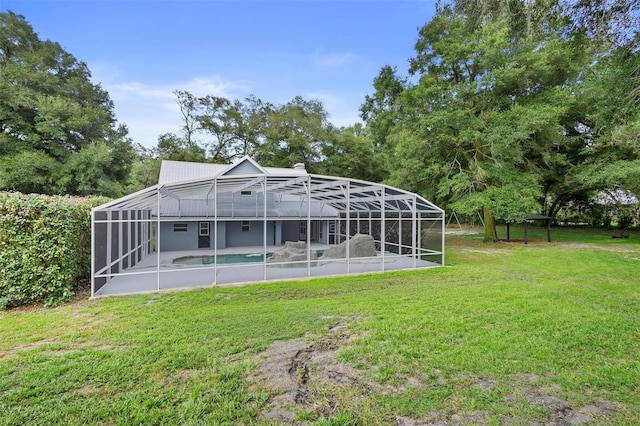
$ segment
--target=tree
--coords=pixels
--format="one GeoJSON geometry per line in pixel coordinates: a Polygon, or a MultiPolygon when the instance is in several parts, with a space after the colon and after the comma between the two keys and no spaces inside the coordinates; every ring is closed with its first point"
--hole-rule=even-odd
{"type": "Polygon", "coordinates": [[[402,112],[399,102],[400,96],[408,86],[407,79],[398,76],[396,68],[385,64],[372,84],[375,90],[374,95],[366,95],[365,100],[360,109],[361,117],[367,124],[367,132],[372,140],[379,163],[384,167],[383,177],[386,178],[391,167],[389,162],[397,141],[393,137],[392,128],[399,123],[402,112]]]}
{"type": "MultiPolygon", "coordinates": [[[[390,183],[424,194],[444,206],[468,213],[482,210],[485,216],[485,240],[497,240],[494,217],[500,217],[510,222],[521,221],[525,215],[540,207],[544,197],[543,183],[565,160],[565,153],[584,142],[579,138],[568,137],[566,129],[577,125],[572,111],[577,105],[573,90],[583,68],[590,59],[582,35],[567,33],[565,16],[556,2],[495,1],[491,2],[457,2],[439,7],[433,19],[420,30],[415,55],[410,61],[410,73],[418,83],[406,87],[396,98],[391,117],[375,112],[369,116],[368,127],[392,122],[386,141],[393,148],[390,183]]],[[[389,70],[384,67],[378,80],[388,76],[389,70]]]]}
{"type": "Polygon", "coordinates": [[[381,182],[386,176],[382,157],[376,152],[373,141],[367,135],[361,123],[353,126],[339,129],[332,132],[330,139],[321,144],[322,160],[318,166],[319,172],[328,175],[342,176],[374,182],[381,182]]]}
{"type": "MultiPolygon", "coordinates": [[[[53,193],[64,191],[76,193],[78,188],[55,184],[59,179],[63,179],[64,165],[75,155],[97,143],[106,143],[111,152],[125,163],[118,164],[118,172],[111,174],[114,186],[121,185],[127,178],[126,173],[132,161],[130,143],[126,136],[126,127],[117,127],[113,112],[113,105],[106,91],[90,82],[91,74],[85,63],[79,61],[54,41],[41,41],[23,16],[9,12],[0,14],[0,163],[5,165],[20,162],[31,157],[38,164],[39,182],[34,185],[34,177],[25,174],[21,177],[13,174],[4,166],[0,175],[0,189],[23,190],[53,193]]],[[[64,179],[68,184],[73,179],[64,179]]]]}
{"type": "Polygon", "coordinates": [[[190,143],[184,138],[171,133],[166,133],[159,136],[158,140],[157,151],[160,158],[170,160],[181,161],[204,162],[206,161],[206,150],[197,144],[190,143]]]}
{"type": "Polygon", "coordinates": [[[246,155],[253,155],[263,141],[263,135],[267,114],[271,107],[252,95],[243,102],[237,99],[232,101],[227,98],[209,95],[197,97],[187,91],[176,91],[177,101],[183,118],[183,122],[181,135],[169,134],[162,135],[159,140],[159,147],[160,155],[165,158],[188,161],[204,161],[220,163],[230,163],[246,155]]]}
{"type": "Polygon", "coordinates": [[[328,140],[332,127],[327,119],[328,115],[320,101],[316,100],[306,100],[299,96],[286,104],[270,109],[267,113],[264,135],[264,142],[259,148],[256,153],[257,160],[262,164],[274,167],[291,167],[295,164],[300,162],[305,164],[309,171],[314,171],[316,165],[321,159],[321,144],[328,140]]]}

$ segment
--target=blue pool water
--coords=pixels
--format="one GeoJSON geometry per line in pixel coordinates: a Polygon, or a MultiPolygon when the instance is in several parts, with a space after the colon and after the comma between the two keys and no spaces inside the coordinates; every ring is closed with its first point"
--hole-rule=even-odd
{"type": "MultiPolygon", "coordinates": [[[[228,255],[217,255],[217,264],[253,263],[259,262],[263,262],[264,256],[263,254],[232,254],[228,255]]],[[[172,264],[189,265],[213,265],[215,260],[213,256],[187,256],[174,259],[172,264]]],[[[268,253],[266,255],[268,259],[273,253],[268,253]]]]}
{"type": "MultiPolygon", "coordinates": [[[[256,254],[239,254],[217,255],[217,264],[226,264],[249,263],[263,262],[265,256],[261,253],[256,254]]],[[[174,259],[172,263],[182,265],[210,265],[214,264],[214,256],[210,255],[205,256],[187,256],[174,259]]],[[[318,257],[322,257],[322,250],[318,250],[317,253],[318,257]]],[[[266,253],[267,259],[271,257],[273,253],[266,253]]]]}

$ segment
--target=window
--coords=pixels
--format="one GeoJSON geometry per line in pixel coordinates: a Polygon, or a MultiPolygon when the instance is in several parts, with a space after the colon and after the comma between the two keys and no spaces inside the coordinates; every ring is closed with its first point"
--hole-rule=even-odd
{"type": "Polygon", "coordinates": [[[249,232],[250,230],[250,222],[248,221],[242,221],[241,224],[241,228],[242,232],[249,232]]]}
{"type": "Polygon", "coordinates": [[[199,222],[199,236],[208,236],[210,235],[209,230],[209,222],[199,222]]]}
{"type": "Polygon", "coordinates": [[[306,239],[307,229],[307,222],[305,221],[300,221],[299,224],[299,232],[301,237],[305,237],[306,239]]]}
{"type": "Polygon", "coordinates": [[[188,224],[186,223],[174,223],[173,226],[173,231],[176,232],[187,232],[188,228],[188,224]]]}
{"type": "Polygon", "coordinates": [[[252,191],[248,190],[242,190],[241,193],[242,196],[250,196],[252,195],[252,191]]]}

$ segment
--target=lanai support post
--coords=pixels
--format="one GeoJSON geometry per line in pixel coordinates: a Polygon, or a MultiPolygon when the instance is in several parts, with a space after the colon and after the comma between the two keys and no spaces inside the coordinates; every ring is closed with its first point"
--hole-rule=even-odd
{"type": "MultiPolygon", "coordinates": [[[[218,201],[217,203],[218,198],[217,187],[217,179],[218,178],[214,177],[213,188],[214,186],[214,231],[215,238],[214,241],[214,276],[213,285],[217,285],[217,275],[218,271],[217,266],[217,255],[218,243],[217,245],[218,237],[218,218],[217,209],[218,201]]],[[[225,230],[226,233],[226,227],[225,230]]]]}
{"type": "Polygon", "coordinates": [[[422,216],[421,212],[417,212],[417,255],[422,261],[422,216]]]}
{"type": "Polygon", "coordinates": [[[417,267],[416,236],[417,227],[416,224],[416,206],[417,202],[414,194],[413,198],[412,209],[412,248],[413,268],[417,267]]]}
{"type": "Polygon", "coordinates": [[[525,218],[524,223],[524,243],[527,244],[528,244],[528,222],[525,218]]]}
{"type": "Polygon", "coordinates": [[[386,188],[382,186],[381,203],[381,246],[382,264],[381,268],[383,273],[385,270],[385,249],[386,241],[385,243],[386,237],[386,217],[385,198],[386,188]]]}
{"type": "Polygon", "coordinates": [[[446,214],[444,210],[441,213],[441,249],[442,257],[441,257],[443,267],[445,264],[445,249],[444,251],[445,245],[445,220],[446,214]]]}
{"type": "Polygon", "coordinates": [[[311,275],[311,258],[310,254],[311,250],[311,237],[310,239],[311,233],[311,178],[309,175],[307,178],[307,201],[308,199],[307,218],[306,235],[307,243],[307,276],[310,277],[311,275]]]}
{"type": "Polygon", "coordinates": [[[161,225],[160,220],[161,197],[160,188],[157,188],[157,217],[156,224],[157,222],[156,229],[156,242],[157,272],[157,290],[160,291],[160,232],[161,234],[160,225],[161,225]]]}
{"type": "Polygon", "coordinates": [[[112,248],[111,250],[112,242],[112,211],[109,209],[106,213],[106,222],[107,242],[106,251],[107,257],[106,268],[106,272],[108,275],[105,279],[106,283],[112,279],[112,248]]]}
{"type": "MultiPolygon", "coordinates": [[[[267,250],[267,179],[266,174],[263,179],[263,280],[266,281],[267,279],[267,256],[266,258],[267,250]]],[[[257,207],[257,195],[256,197],[256,209],[257,207]]]]}
{"type": "Polygon", "coordinates": [[[346,216],[347,214],[346,223],[346,254],[347,270],[347,274],[351,273],[350,272],[350,180],[347,180],[346,193],[346,216]]]}
{"type": "Polygon", "coordinates": [[[95,213],[93,209],[91,211],[91,297],[95,296],[95,271],[96,273],[95,266],[96,265],[95,258],[96,254],[95,245],[95,235],[96,231],[95,220],[95,213]]]}

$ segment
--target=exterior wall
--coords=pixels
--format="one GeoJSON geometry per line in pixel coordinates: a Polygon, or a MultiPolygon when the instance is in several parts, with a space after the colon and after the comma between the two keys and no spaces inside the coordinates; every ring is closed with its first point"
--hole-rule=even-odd
{"type": "MultiPolygon", "coordinates": [[[[282,244],[287,241],[300,241],[300,220],[291,220],[289,221],[282,221],[282,244]]],[[[311,241],[323,244],[329,244],[328,231],[328,221],[324,220],[312,220],[313,226],[316,226],[316,230],[315,239],[311,241]]]]}
{"type": "Polygon", "coordinates": [[[237,166],[225,173],[225,175],[237,175],[250,174],[263,173],[258,169],[249,161],[245,161],[238,164],[237,166]]]}
{"type": "Polygon", "coordinates": [[[177,222],[160,222],[160,250],[163,251],[190,250],[198,250],[198,222],[175,221],[177,222]],[[174,223],[187,224],[187,232],[174,232],[173,227],[174,223]]]}
{"type": "MultiPolygon", "coordinates": [[[[250,221],[250,231],[242,231],[242,221],[218,221],[217,238],[217,248],[221,249],[229,247],[256,246],[263,246],[263,220],[250,221]]],[[[160,238],[162,251],[198,250],[198,221],[173,221],[171,222],[161,222],[160,226],[161,232],[160,238]],[[173,225],[177,223],[187,224],[187,232],[173,232],[173,225]]],[[[281,246],[287,241],[300,241],[300,220],[273,221],[269,220],[267,224],[267,245],[281,246]]],[[[317,221],[317,230],[315,242],[329,244],[328,227],[328,221],[317,221]]],[[[214,248],[213,239],[213,221],[210,221],[211,242],[210,250],[214,248]]]]}
{"type": "Polygon", "coordinates": [[[277,246],[283,245],[283,239],[282,226],[283,222],[280,220],[274,222],[274,230],[275,234],[274,239],[274,245],[277,246]]]}
{"type": "MultiPolygon", "coordinates": [[[[217,225],[217,247],[218,249],[222,249],[227,247],[226,238],[226,222],[218,222],[217,225]]],[[[212,230],[213,228],[213,222],[210,226],[212,230]]]]}
{"type": "MultiPolygon", "coordinates": [[[[161,222],[161,233],[160,237],[161,251],[198,250],[198,233],[199,221],[176,221],[174,222],[161,222]],[[187,232],[173,232],[173,226],[176,223],[187,224],[187,232]]],[[[217,248],[220,249],[226,248],[226,222],[218,222],[217,237],[217,248]]],[[[210,236],[212,240],[210,248],[214,249],[213,240],[213,223],[215,222],[210,221],[210,236]]]]}
{"type": "MultiPolygon", "coordinates": [[[[261,246],[264,244],[263,235],[263,221],[249,221],[250,225],[250,231],[242,231],[242,221],[230,221],[226,223],[226,239],[227,247],[257,246],[261,246]]],[[[267,244],[271,245],[275,243],[275,229],[276,225],[274,221],[267,221],[267,244]]]]}

